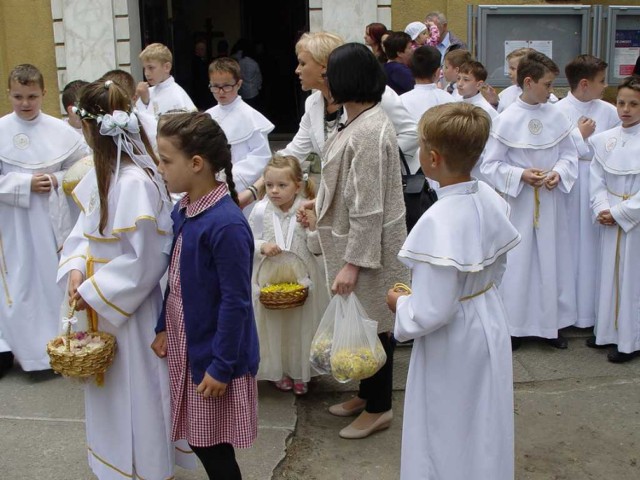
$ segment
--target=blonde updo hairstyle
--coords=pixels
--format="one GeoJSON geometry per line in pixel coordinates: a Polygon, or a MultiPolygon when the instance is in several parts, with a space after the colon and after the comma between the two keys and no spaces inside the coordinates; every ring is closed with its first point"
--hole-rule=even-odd
{"type": "Polygon", "coordinates": [[[320,31],[321,32],[304,33],[296,44],[295,49],[296,55],[299,55],[303,51],[308,51],[314,61],[320,65],[325,67],[327,66],[328,58],[333,50],[345,43],[344,39],[338,35],[330,32],[320,31]]]}

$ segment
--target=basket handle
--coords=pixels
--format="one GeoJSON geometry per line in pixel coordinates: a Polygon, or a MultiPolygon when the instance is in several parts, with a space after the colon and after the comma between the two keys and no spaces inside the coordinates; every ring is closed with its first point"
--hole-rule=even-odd
{"type": "MultiPolygon", "coordinates": [[[[66,337],[67,335],[66,350],[68,352],[70,352],[71,334],[71,326],[72,324],[70,320],[68,323],[67,321],[67,326],[66,337]]],[[[77,305],[77,301],[73,300],[70,307],[68,315],[68,319],[70,319],[74,316],[76,309],[77,305]]]]}

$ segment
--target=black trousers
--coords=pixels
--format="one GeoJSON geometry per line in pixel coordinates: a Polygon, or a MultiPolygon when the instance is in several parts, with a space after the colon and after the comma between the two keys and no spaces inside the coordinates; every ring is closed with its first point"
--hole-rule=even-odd
{"type": "Polygon", "coordinates": [[[367,401],[365,410],[370,413],[382,413],[391,409],[392,399],[393,361],[393,356],[395,348],[395,340],[391,334],[386,331],[378,335],[385,351],[387,358],[385,365],[373,376],[361,381],[359,387],[358,397],[367,401]]]}
{"type": "Polygon", "coordinates": [[[210,480],[241,480],[242,478],[240,470],[236,460],[233,446],[228,443],[223,443],[208,447],[197,447],[190,445],[191,448],[203,465],[210,480]]]}

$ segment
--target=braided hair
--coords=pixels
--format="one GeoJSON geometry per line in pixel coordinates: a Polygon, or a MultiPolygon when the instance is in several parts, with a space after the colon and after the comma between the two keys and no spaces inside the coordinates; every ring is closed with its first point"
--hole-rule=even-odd
{"type": "Polygon", "coordinates": [[[214,175],[220,172],[224,172],[229,192],[235,203],[239,204],[238,196],[232,174],[232,160],[231,151],[224,133],[218,123],[212,119],[210,115],[200,112],[193,112],[189,113],[179,113],[166,116],[159,123],[158,136],[170,138],[175,147],[189,157],[198,155],[204,158],[209,165],[214,175]]]}

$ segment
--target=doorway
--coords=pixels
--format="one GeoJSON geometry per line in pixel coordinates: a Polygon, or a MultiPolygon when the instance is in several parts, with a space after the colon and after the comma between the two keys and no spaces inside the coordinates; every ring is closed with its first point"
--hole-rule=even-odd
{"type": "Polygon", "coordinates": [[[306,95],[301,90],[295,71],[297,64],[294,45],[302,33],[309,30],[308,0],[279,0],[275,1],[255,0],[140,0],[141,35],[143,47],[154,42],[164,43],[173,51],[173,74],[176,80],[190,95],[202,110],[214,105],[214,99],[206,87],[208,80],[206,73],[209,61],[220,55],[228,55],[237,41],[243,39],[253,46],[251,57],[259,63],[263,80],[260,96],[259,109],[275,126],[274,133],[289,137],[297,131],[300,118],[303,114],[306,95]]]}

